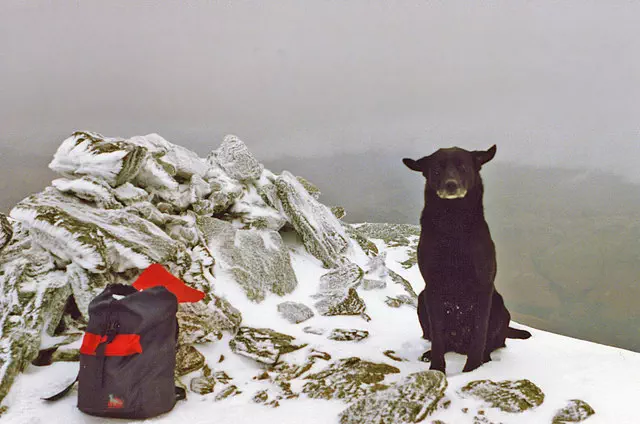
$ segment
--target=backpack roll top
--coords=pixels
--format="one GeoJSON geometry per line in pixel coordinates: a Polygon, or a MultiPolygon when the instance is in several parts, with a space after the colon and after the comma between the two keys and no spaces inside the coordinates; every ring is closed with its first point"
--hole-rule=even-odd
{"type": "Polygon", "coordinates": [[[89,304],[89,321],[80,352],[80,368],[78,378],[78,409],[92,415],[120,418],[149,418],[169,411],[174,407],[176,400],[174,377],[177,331],[177,297],[163,286],[155,286],[140,292],[128,285],[111,284],[89,304]]]}

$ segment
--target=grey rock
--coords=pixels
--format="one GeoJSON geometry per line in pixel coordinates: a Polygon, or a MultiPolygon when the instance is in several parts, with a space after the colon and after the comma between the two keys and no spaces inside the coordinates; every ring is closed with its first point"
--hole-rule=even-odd
{"type": "Polygon", "coordinates": [[[177,317],[180,330],[178,344],[187,344],[208,342],[220,339],[225,331],[235,332],[240,325],[242,318],[240,312],[230,304],[227,300],[208,293],[203,301],[195,303],[181,303],[177,313],[177,317]]]}
{"type": "Polygon", "coordinates": [[[307,344],[294,344],[295,338],[291,336],[274,331],[270,329],[260,328],[240,327],[237,334],[229,343],[230,347],[233,352],[250,358],[262,363],[270,365],[277,363],[281,355],[300,349],[307,344]]]}
{"type": "Polygon", "coordinates": [[[460,394],[464,397],[470,397],[483,400],[492,406],[500,409],[505,412],[521,412],[538,406],[543,403],[545,396],[541,389],[529,380],[524,379],[522,380],[509,380],[498,382],[494,382],[490,380],[479,380],[470,382],[460,390],[460,394]]]}
{"type": "Polygon", "coordinates": [[[342,255],[349,246],[348,237],[339,221],[326,206],[321,204],[309,194],[293,175],[285,170],[275,181],[279,204],[282,212],[301,237],[307,251],[320,260],[326,268],[330,268],[345,263],[342,255]]]}
{"type": "Polygon", "coordinates": [[[361,286],[363,290],[368,290],[383,289],[387,287],[387,283],[385,281],[368,279],[363,279],[362,282],[361,286]]]}
{"type": "Polygon", "coordinates": [[[389,306],[393,308],[398,308],[403,305],[408,305],[417,308],[417,299],[412,297],[408,295],[401,294],[396,297],[387,297],[384,302],[389,306]]]}
{"type": "Polygon", "coordinates": [[[349,329],[333,329],[331,333],[329,334],[328,339],[339,341],[361,341],[369,336],[369,332],[365,330],[349,329]]]}
{"type": "Polygon", "coordinates": [[[201,217],[198,221],[204,237],[209,248],[216,256],[221,267],[229,271],[234,276],[235,280],[244,290],[248,298],[255,302],[263,301],[268,291],[281,296],[292,292],[297,285],[297,279],[291,264],[289,253],[279,233],[271,230],[236,230],[230,223],[215,218],[201,217]]]}
{"type": "Polygon", "coordinates": [[[363,300],[359,297],[355,288],[361,281],[364,273],[360,267],[352,263],[347,264],[327,273],[320,277],[319,292],[312,297],[319,299],[314,305],[320,314],[325,316],[346,315],[360,315],[364,313],[366,306],[363,300]]]}
{"type": "Polygon", "coordinates": [[[13,235],[13,228],[6,215],[0,213],[0,253],[4,247],[8,244],[11,239],[13,235]]]}
{"type": "Polygon", "coordinates": [[[244,142],[234,135],[227,135],[224,139],[216,154],[217,161],[230,177],[239,181],[246,181],[259,179],[262,173],[263,167],[249,151],[244,142]]]}
{"type": "Polygon", "coordinates": [[[384,223],[365,223],[356,226],[357,231],[364,236],[370,239],[382,239],[389,247],[404,246],[408,246],[412,243],[412,239],[419,237],[420,233],[420,226],[416,225],[384,223]]]}
{"type": "Polygon", "coordinates": [[[282,303],[278,304],[277,308],[279,313],[286,319],[290,322],[295,324],[306,321],[314,316],[313,310],[307,306],[303,304],[296,302],[287,301],[282,303]]]}
{"type": "Polygon", "coordinates": [[[205,366],[205,358],[193,345],[179,345],[176,354],[176,365],[175,372],[177,376],[182,376],[198,370],[205,366]]]}
{"type": "Polygon", "coordinates": [[[323,335],[326,331],[325,329],[316,327],[308,326],[306,327],[304,327],[303,330],[305,333],[317,335],[323,335]]]}
{"type": "Polygon", "coordinates": [[[376,391],[390,387],[382,383],[386,375],[400,372],[397,368],[386,364],[368,362],[355,357],[335,361],[322,371],[306,376],[305,380],[309,380],[303,387],[302,391],[312,398],[331,399],[338,399],[348,402],[376,391]]]}
{"type": "Polygon", "coordinates": [[[552,423],[555,424],[562,424],[580,422],[585,420],[595,413],[592,407],[587,403],[579,399],[569,400],[567,405],[555,414],[552,423]]]}
{"type": "Polygon", "coordinates": [[[340,424],[378,423],[385,424],[397,424],[414,423],[422,421],[435,410],[447,387],[447,381],[443,373],[436,371],[424,371],[408,375],[400,382],[393,385],[385,390],[375,392],[357,400],[339,415],[340,424]]]}

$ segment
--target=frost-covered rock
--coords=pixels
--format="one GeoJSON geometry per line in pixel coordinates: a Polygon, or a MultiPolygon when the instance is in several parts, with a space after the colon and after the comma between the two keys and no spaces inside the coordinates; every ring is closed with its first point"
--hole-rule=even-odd
{"type": "Polygon", "coordinates": [[[139,202],[149,202],[153,196],[145,190],[135,186],[129,182],[127,182],[117,187],[112,191],[116,199],[122,204],[127,206],[139,202]]]}
{"type": "Polygon", "coordinates": [[[420,233],[420,226],[416,225],[385,223],[365,223],[360,225],[356,226],[356,231],[369,239],[381,239],[388,245],[391,247],[400,246],[409,246],[415,238],[419,237],[420,233]]]}
{"type": "Polygon", "coordinates": [[[365,268],[368,278],[372,278],[376,279],[383,280],[389,275],[389,271],[386,265],[386,258],[387,254],[385,252],[380,254],[369,259],[367,264],[365,268]]]}
{"type": "Polygon", "coordinates": [[[232,379],[230,376],[223,371],[213,372],[206,364],[202,369],[202,375],[198,377],[194,377],[190,382],[190,391],[203,395],[213,393],[217,384],[224,385],[228,385],[232,379]]]}
{"type": "Polygon", "coordinates": [[[303,392],[312,398],[333,399],[338,399],[348,402],[378,390],[383,390],[390,387],[382,383],[386,375],[400,372],[398,368],[385,364],[368,362],[356,357],[352,357],[336,361],[322,371],[306,376],[305,380],[310,380],[303,386],[303,392]]]}
{"type": "Polygon", "coordinates": [[[179,345],[176,354],[176,367],[175,372],[177,376],[182,376],[198,370],[204,367],[206,359],[193,345],[179,345]]]}
{"type": "Polygon", "coordinates": [[[72,196],[66,195],[53,188],[49,188],[22,201],[10,212],[12,217],[23,224],[29,231],[31,239],[63,261],[74,262],[89,271],[97,273],[105,272],[109,268],[119,273],[131,268],[144,269],[152,263],[165,263],[175,259],[179,246],[160,228],[148,221],[123,209],[101,209],[89,207],[80,200],[72,196]]]}
{"type": "Polygon", "coordinates": [[[62,317],[64,306],[71,291],[64,272],[57,270],[52,256],[31,243],[27,234],[18,223],[14,223],[13,228],[14,236],[7,246],[0,252],[0,401],[4,398],[17,374],[25,369],[30,362],[38,356],[42,333],[54,337],[54,332],[62,317]]]}
{"type": "Polygon", "coordinates": [[[343,222],[343,226],[348,236],[356,242],[368,256],[373,256],[378,255],[379,252],[377,247],[374,243],[361,233],[358,230],[355,225],[348,224],[343,222]]]}
{"type": "Polygon", "coordinates": [[[272,365],[278,362],[281,355],[300,349],[307,344],[294,344],[294,337],[264,328],[239,327],[238,334],[228,343],[234,353],[248,357],[265,364],[272,365]]]}
{"type": "Polygon", "coordinates": [[[198,222],[207,244],[217,258],[222,269],[228,270],[234,277],[236,282],[242,287],[250,300],[257,302],[262,301],[268,292],[282,296],[293,291],[297,285],[297,280],[291,264],[289,253],[279,233],[271,230],[237,230],[228,222],[214,218],[202,217],[198,222]]]}
{"type": "Polygon", "coordinates": [[[319,200],[321,193],[320,189],[317,186],[310,182],[308,180],[301,176],[296,176],[297,180],[314,199],[319,200]]]}
{"type": "Polygon", "coordinates": [[[224,139],[215,156],[217,161],[230,177],[240,181],[247,181],[259,179],[264,168],[249,151],[244,142],[234,135],[227,135],[224,139]]]}
{"type": "Polygon", "coordinates": [[[368,279],[363,279],[362,282],[361,286],[363,290],[369,290],[382,289],[387,287],[387,283],[385,281],[368,279]]]}
{"type": "Polygon", "coordinates": [[[215,401],[221,401],[231,397],[237,396],[243,392],[235,385],[229,385],[225,387],[214,397],[215,401]]]}
{"type": "Polygon", "coordinates": [[[13,230],[11,224],[7,218],[4,214],[0,213],[0,253],[4,247],[8,244],[11,239],[13,235],[13,230]]]}
{"type": "Polygon", "coordinates": [[[585,420],[595,413],[592,407],[587,403],[581,400],[575,399],[569,401],[567,405],[555,414],[552,423],[555,424],[563,424],[581,422],[585,420]]]}
{"type": "Polygon", "coordinates": [[[436,371],[424,371],[408,375],[400,382],[394,384],[385,390],[375,392],[357,400],[339,415],[340,424],[378,423],[383,424],[405,424],[421,422],[438,407],[438,403],[442,398],[447,387],[447,381],[443,373],[436,371]]]}
{"type": "Polygon", "coordinates": [[[277,210],[272,207],[267,205],[254,186],[249,186],[238,199],[235,200],[229,211],[234,217],[237,217],[244,228],[267,229],[277,231],[283,228],[287,221],[286,217],[277,210]]]}
{"type": "Polygon", "coordinates": [[[403,305],[408,305],[417,308],[417,299],[412,297],[408,295],[401,294],[396,297],[387,297],[384,302],[389,306],[393,308],[397,308],[403,305]]]}
{"type": "Polygon", "coordinates": [[[242,319],[241,313],[226,300],[216,296],[209,292],[202,301],[195,303],[180,303],[178,309],[177,316],[179,327],[178,344],[188,344],[208,342],[220,339],[225,331],[235,332],[240,325],[242,319]]]}
{"type": "Polygon", "coordinates": [[[470,382],[460,390],[460,394],[464,397],[471,397],[483,400],[492,406],[500,409],[505,412],[521,412],[538,406],[543,403],[545,396],[541,389],[529,380],[524,379],[522,380],[509,380],[498,382],[494,382],[490,380],[479,380],[470,382]]]}
{"type": "Polygon", "coordinates": [[[339,341],[361,341],[369,336],[369,332],[365,330],[349,329],[333,329],[329,335],[328,339],[339,341]]]}
{"type": "Polygon", "coordinates": [[[393,271],[389,269],[388,272],[391,279],[394,283],[400,285],[405,290],[406,294],[417,301],[417,295],[412,286],[411,283],[398,274],[393,271]]]}
{"type": "Polygon", "coordinates": [[[280,208],[290,223],[301,237],[307,251],[320,260],[325,267],[332,268],[345,263],[342,254],[346,252],[349,245],[348,237],[339,221],[332,213],[329,208],[323,205],[310,195],[294,176],[285,170],[275,181],[280,208]]]}
{"type": "Polygon", "coordinates": [[[366,306],[363,300],[359,297],[355,288],[361,281],[364,274],[363,270],[357,265],[349,262],[348,264],[327,273],[321,276],[318,293],[312,297],[319,299],[314,305],[320,314],[325,316],[346,315],[359,315],[364,313],[366,306]]]}
{"type": "Polygon", "coordinates": [[[143,136],[135,136],[126,141],[137,146],[142,147],[151,152],[153,156],[172,176],[176,176],[182,179],[187,179],[196,175],[202,177],[206,174],[208,167],[206,160],[201,158],[195,153],[181,146],[169,142],[159,135],[154,133],[143,136]]]}
{"type": "Polygon", "coordinates": [[[113,209],[121,208],[122,204],[116,198],[115,190],[108,184],[104,180],[100,180],[93,177],[84,176],[84,177],[73,179],[60,178],[52,181],[52,186],[64,193],[68,193],[72,194],[76,197],[95,204],[98,208],[113,209]]]}
{"type": "Polygon", "coordinates": [[[97,295],[111,282],[111,274],[107,273],[91,273],[73,262],[66,266],[66,273],[77,307],[84,318],[88,321],[88,309],[90,301],[97,295]]]}
{"type": "Polygon", "coordinates": [[[288,301],[278,304],[277,308],[280,315],[288,321],[294,324],[300,323],[305,321],[313,317],[314,315],[313,311],[307,306],[301,303],[288,301]]]}

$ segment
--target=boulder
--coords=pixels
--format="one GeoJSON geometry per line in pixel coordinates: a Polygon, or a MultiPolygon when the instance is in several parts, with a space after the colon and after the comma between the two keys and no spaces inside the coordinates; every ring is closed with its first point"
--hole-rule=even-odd
{"type": "Polygon", "coordinates": [[[64,272],[57,270],[52,256],[31,243],[26,232],[18,223],[14,223],[13,228],[14,237],[0,253],[0,401],[4,398],[17,374],[25,369],[28,364],[38,356],[42,334],[54,336],[54,332],[60,321],[68,298],[72,293],[64,272]]]}
{"type": "Polygon", "coordinates": [[[364,273],[358,265],[351,263],[347,264],[327,273],[320,277],[319,292],[312,297],[319,299],[314,305],[320,314],[325,316],[346,315],[360,315],[364,313],[366,306],[363,300],[359,297],[355,288],[361,281],[364,273]]]}
{"type": "Polygon", "coordinates": [[[228,222],[214,218],[201,217],[198,221],[204,237],[209,248],[218,259],[218,264],[233,275],[235,280],[244,290],[248,298],[255,302],[261,302],[269,292],[282,296],[292,292],[297,285],[296,275],[291,265],[289,253],[279,233],[271,230],[237,230],[228,222]]]}
{"type": "Polygon", "coordinates": [[[494,382],[490,380],[481,380],[473,381],[464,386],[460,391],[460,395],[464,397],[470,397],[483,400],[492,406],[498,408],[503,411],[512,413],[524,411],[538,406],[543,403],[545,396],[541,389],[529,380],[523,379],[521,380],[507,380],[499,382],[494,382]]]}
{"type": "Polygon", "coordinates": [[[86,176],[74,179],[60,178],[52,181],[52,186],[62,192],[71,194],[78,198],[95,204],[98,208],[109,209],[117,209],[123,206],[117,199],[115,190],[103,180],[97,179],[93,177],[86,176]]]}
{"type": "Polygon", "coordinates": [[[0,253],[7,244],[8,244],[11,239],[13,235],[13,228],[6,215],[0,213],[0,253]]]}
{"type": "Polygon", "coordinates": [[[239,327],[242,319],[241,313],[223,298],[218,297],[211,293],[207,293],[203,301],[195,303],[183,303],[179,304],[177,315],[179,327],[178,344],[188,344],[208,342],[220,339],[223,335],[223,331],[235,332],[239,327]]]}
{"type": "Polygon", "coordinates": [[[421,422],[436,409],[447,387],[447,381],[443,373],[431,370],[410,374],[401,381],[392,385],[388,389],[375,392],[358,399],[339,415],[339,422],[343,424],[377,423],[386,424],[405,424],[421,422]]]}
{"type": "Polygon", "coordinates": [[[332,213],[329,208],[321,204],[312,196],[307,191],[291,173],[285,171],[276,178],[274,183],[277,190],[278,204],[281,211],[300,236],[308,252],[320,260],[326,268],[332,268],[345,262],[342,253],[345,253],[349,245],[348,236],[339,221],[332,213]]]}
{"type": "Polygon", "coordinates": [[[300,323],[305,321],[313,317],[314,315],[313,311],[307,306],[301,303],[289,301],[280,303],[277,307],[279,314],[288,321],[294,324],[300,323]]]}
{"type": "Polygon", "coordinates": [[[554,415],[552,423],[555,424],[563,424],[580,422],[585,420],[595,413],[592,407],[587,403],[581,400],[575,399],[569,401],[565,407],[561,409],[554,415]]]}
{"type": "Polygon", "coordinates": [[[295,338],[291,336],[274,331],[270,329],[262,328],[240,327],[236,335],[229,343],[232,351],[237,354],[248,357],[264,364],[271,365],[277,363],[281,355],[295,351],[304,347],[307,344],[294,344],[295,338]]]}
{"type": "Polygon", "coordinates": [[[117,138],[107,138],[97,133],[87,132],[76,132],[62,142],[49,166],[50,169],[68,178],[89,176],[103,180],[113,188],[132,180],[138,173],[147,159],[148,151],[144,148],[117,138]]]}
{"type": "Polygon", "coordinates": [[[215,158],[222,169],[232,178],[239,181],[244,181],[257,180],[261,176],[263,169],[263,165],[259,163],[249,151],[244,142],[234,135],[227,135],[224,139],[221,145],[215,154],[215,158]]]}
{"type": "Polygon", "coordinates": [[[338,399],[349,402],[373,392],[386,389],[388,385],[382,383],[386,375],[401,372],[397,368],[386,364],[364,361],[356,357],[352,357],[338,360],[332,363],[325,369],[317,373],[311,374],[304,378],[309,381],[304,384],[302,391],[311,398],[332,399],[338,399]]]}
{"type": "Polygon", "coordinates": [[[175,372],[177,376],[182,376],[201,369],[205,366],[205,358],[193,345],[179,345],[176,354],[176,367],[175,372]]]}

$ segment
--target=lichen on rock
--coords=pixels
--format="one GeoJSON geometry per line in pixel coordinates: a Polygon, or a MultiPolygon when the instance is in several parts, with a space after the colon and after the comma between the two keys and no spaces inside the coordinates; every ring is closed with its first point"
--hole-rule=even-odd
{"type": "Polygon", "coordinates": [[[179,345],[176,354],[176,367],[175,372],[177,376],[182,376],[198,370],[204,367],[206,361],[204,356],[192,345],[179,345]]]}
{"type": "Polygon", "coordinates": [[[204,301],[195,303],[181,303],[178,308],[177,317],[180,330],[179,331],[178,340],[179,344],[187,344],[208,342],[220,339],[223,331],[235,332],[240,325],[242,318],[240,312],[225,299],[221,298],[210,293],[205,296],[204,301]]]}
{"type": "Polygon", "coordinates": [[[578,399],[574,399],[569,401],[567,405],[561,409],[554,415],[552,423],[555,424],[563,424],[580,422],[585,420],[595,413],[592,407],[587,403],[578,399]]]}
{"type": "Polygon", "coordinates": [[[464,397],[471,397],[483,400],[492,406],[500,409],[505,412],[521,412],[538,406],[543,403],[545,395],[540,388],[530,381],[526,379],[520,380],[507,380],[499,382],[494,382],[490,380],[481,380],[473,381],[464,386],[460,391],[460,395],[464,397]]]}
{"type": "Polygon", "coordinates": [[[246,181],[258,179],[262,173],[263,169],[263,165],[259,163],[249,151],[244,142],[234,135],[226,135],[222,143],[215,155],[217,161],[230,177],[239,181],[246,181]]]}
{"type": "Polygon", "coordinates": [[[359,341],[363,340],[369,336],[369,332],[365,330],[349,329],[333,329],[327,338],[331,340],[340,341],[359,341]]]}
{"type": "Polygon", "coordinates": [[[355,289],[360,283],[364,274],[363,270],[356,264],[350,262],[321,276],[318,293],[312,296],[318,300],[314,305],[320,314],[325,316],[346,315],[359,315],[363,314],[366,308],[364,301],[360,298],[355,289]]]}
{"type": "Polygon", "coordinates": [[[395,424],[416,423],[422,421],[436,409],[447,387],[447,381],[443,373],[430,370],[411,374],[404,378],[401,382],[393,384],[386,390],[378,391],[358,399],[339,415],[340,424],[380,423],[385,424],[395,424]]]}
{"type": "Polygon", "coordinates": [[[420,233],[420,227],[417,225],[385,223],[365,223],[355,227],[357,231],[364,236],[370,239],[382,239],[389,247],[408,246],[412,243],[412,237],[419,237],[420,233]]]}
{"type": "Polygon", "coordinates": [[[386,375],[400,372],[398,368],[385,364],[368,362],[356,357],[351,357],[333,362],[325,369],[320,372],[305,376],[305,380],[309,380],[303,387],[303,392],[312,398],[333,399],[339,399],[348,402],[375,391],[386,389],[389,386],[382,383],[386,375]]]}
{"type": "Polygon", "coordinates": [[[242,355],[271,366],[279,361],[281,355],[303,348],[307,344],[294,344],[295,338],[291,336],[265,328],[240,327],[236,335],[229,343],[229,345],[234,353],[242,355]]]}

